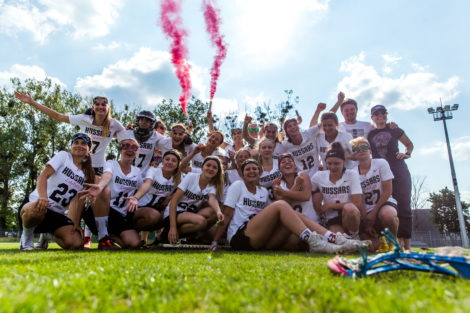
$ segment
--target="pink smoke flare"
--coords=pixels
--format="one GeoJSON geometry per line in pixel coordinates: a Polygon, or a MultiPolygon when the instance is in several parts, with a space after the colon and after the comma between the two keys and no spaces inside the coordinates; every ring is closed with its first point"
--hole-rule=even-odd
{"type": "Polygon", "coordinates": [[[184,29],[181,16],[181,0],[161,0],[161,22],[163,30],[167,39],[171,39],[170,49],[172,57],[172,62],[175,67],[177,77],[180,83],[182,90],[179,100],[184,113],[187,115],[186,107],[187,101],[191,95],[190,67],[187,61],[188,51],[185,40],[188,34],[186,30],[184,29]]]}
{"type": "Polygon", "coordinates": [[[220,34],[220,31],[219,27],[221,22],[220,14],[220,10],[217,8],[212,0],[203,0],[203,8],[205,21],[206,25],[206,29],[210,36],[211,42],[217,49],[217,52],[214,58],[213,65],[211,69],[211,82],[210,97],[211,103],[213,98],[216,91],[217,85],[217,81],[219,77],[220,73],[220,67],[227,54],[227,50],[226,45],[224,41],[224,36],[220,34]]]}

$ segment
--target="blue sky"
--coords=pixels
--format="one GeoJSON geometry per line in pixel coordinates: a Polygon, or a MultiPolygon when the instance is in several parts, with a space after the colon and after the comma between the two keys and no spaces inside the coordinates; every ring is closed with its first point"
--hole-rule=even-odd
{"type": "MultiPolygon", "coordinates": [[[[466,123],[470,113],[468,88],[470,61],[468,57],[470,25],[468,18],[470,1],[394,1],[227,0],[218,2],[224,20],[221,29],[228,45],[228,55],[222,67],[214,107],[215,113],[228,114],[253,109],[256,104],[277,103],[285,99],[284,89],[292,89],[300,101],[296,107],[304,118],[303,128],[307,124],[318,102],[333,104],[339,89],[359,102],[361,120],[369,120],[369,108],[377,103],[389,107],[389,118],[403,128],[415,145],[413,156],[407,163],[413,176],[426,176],[426,191],[435,191],[446,186],[452,187],[442,124],[433,121],[425,108],[438,105],[441,97],[444,104],[460,103],[459,109],[448,123],[459,184],[463,199],[470,202],[470,131],[466,123]]],[[[179,98],[180,90],[168,53],[169,44],[158,23],[160,1],[128,0],[60,0],[16,1],[0,0],[0,86],[8,86],[10,77],[42,79],[47,76],[71,91],[87,96],[106,94],[118,105],[131,104],[150,107],[163,98],[179,98]]],[[[214,53],[205,30],[200,1],[187,0],[182,2],[184,24],[189,32],[188,43],[192,82],[192,94],[204,100],[209,97],[209,73],[214,53]]]]}

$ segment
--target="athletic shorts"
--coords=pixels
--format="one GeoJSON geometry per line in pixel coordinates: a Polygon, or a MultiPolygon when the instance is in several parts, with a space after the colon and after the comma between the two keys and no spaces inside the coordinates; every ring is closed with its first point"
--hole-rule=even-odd
{"type": "Polygon", "coordinates": [[[133,220],[134,213],[129,212],[128,211],[126,215],[123,215],[119,212],[111,208],[109,213],[108,222],[108,230],[109,234],[113,235],[118,236],[124,231],[128,230],[132,230],[134,229],[134,225],[133,220]]]}
{"type": "MultiPolygon", "coordinates": [[[[258,250],[251,246],[250,239],[245,233],[245,230],[249,221],[249,220],[244,223],[244,224],[240,226],[236,233],[233,236],[230,241],[230,246],[235,250],[250,251],[254,251],[258,250]]],[[[254,214],[249,217],[250,220],[252,218],[256,215],[254,214]]]]}
{"type": "Polygon", "coordinates": [[[93,167],[94,171],[95,171],[95,175],[100,176],[102,176],[104,168],[105,167],[93,167]]]}
{"type": "Polygon", "coordinates": [[[342,210],[340,210],[339,212],[338,210],[338,215],[335,217],[330,219],[323,223],[325,228],[328,228],[332,226],[333,225],[342,225],[342,210]]]}
{"type": "MultiPolygon", "coordinates": [[[[378,209],[377,216],[377,217],[373,226],[373,227],[378,235],[381,231],[385,229],[384,228],[379,218],[378,219],[378,214],[379,214],[381,209],[386,205],[388,205],[394,207],[396,210],[397,208],[397,207],[396,203],[387,201],[378,209]]],[[[361,234],[366,232],[365,223],[361,220],[359,232],[361,234]]]]}
{"type": "MultiPolygon", "coordinates": [[[[168,243],[168,236],[170,228],[170,220],[168,215],[162,222],[162,226],[164,229],[160,236],[162,244],[163,243],[168,243]]],[[[184,211],[183,211],[176,212],[176,216],[177,216],[182,213],[184,213],[184,211]]]]}
{"type": "MultiPolygon", "coordinates": [[[[62,227],[71,225],[72,226],[74,225],[73,221],[63,214],[47,209],[45,216],[42,222],[38,225],[36,227],[34,231],[36,233],[50,233],[54,234],[56,230],[62,227]]],[[[20,214],[20,212],[24,205],[30,202],[29,196],[24,199],[23,203],[19,206],[18,215],[21,227],[22,225],[22,220],[20,214]]]]}

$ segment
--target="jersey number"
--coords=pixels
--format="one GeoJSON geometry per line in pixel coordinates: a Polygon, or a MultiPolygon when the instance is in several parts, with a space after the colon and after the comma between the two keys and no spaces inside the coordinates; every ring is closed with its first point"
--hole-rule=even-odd
{"type": "Polygon", "coordinates": [[[307,156],[307,158],[305,159],[299,160],[301,161],[303,166],[303,170],[308,170],[312,168],[313,168],[314,164],[314,160],[313,156],[307,156]]]}
{"type": "Polygon", "coordinates": [[[166,197],[163,197],[158,198],[158,195],[154,194],[153,193],[151,201],[146,205],[146,207],[159,208],[160,208],[163,202],[165,201],[166,197]],[[156,200],[158,201],[154,201],[156,200]]]}
{"type": "Polygon", "coordinates": [[[183,202],[180,202],[179,204],[178,202],[178,206],[186,210],[187,211],[192,212],[196,212],[198,211],[196,206],[195,205],[191,205],[187,203],[183,202]]]}
{"type": "Polygon", "coordinates": [[[99,147],[100,143],[101,142],[96,141],[92,141],[93,145],[92,154],[95,154],[98,147],[99,147]]]}
{"type": "Polygon", "coordinates": [[[124,207],[124,205],[127,200],[122,199],[122,203],[121,200],[121,198],[124,198],[128,196],[128,192],[120,192],[113,203],[112,204],[116,207],[120,208],[124,207]]]}
{"type": "Polygon", "coordinates": [[[275,198],[273,192],[273,188],[271,187],[269,187],[267,188],[268,192],[268,196],[270,200],[274,200],[275,198]]]}
{"type": "Polygon", "coordinates": [[[380,197],[380,191],[378,190],[372,190],[374,191],[370,192],[364,194],[365,198],[365,200],[364,200],[367,205],[375,205],[378,201],[380,197]],[[374,196],[375,194],[376,196],[375,201],[373,200],[374,196]]]}
{"type": "MultiPolygon", "coordinates": [[[[139,168],[141,168],[144,161],[146,157],[146,155],[144,154],[139,154],[138,157],[139,158],[141,159],[137,166],[139,168]]],[[[134,158],[133,165],[135,165],[135,160],[134,158]]]]}
{"type": "Polygon", "coordinates": [[[56,202],[61,204],[63,207],[67,207],[73,199],[77,194],[77,192],[74,188],[69,190],[69,186],[63,183],[58,185],[58,189],[54,190],[50,196],[50,198],[56,202]],[[67,193],[71,195],[67,198],[63,197],[60,196],[66,196],[64,195],[67,193]]]}

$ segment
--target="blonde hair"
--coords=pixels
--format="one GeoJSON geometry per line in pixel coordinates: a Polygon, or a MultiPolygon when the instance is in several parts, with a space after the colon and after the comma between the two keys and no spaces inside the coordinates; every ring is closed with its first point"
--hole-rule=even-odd
{"type": "Polygon", "coordinates": [[[257,146],[258,152],[258,154],[257,161],[260,168],[263,169],[263,159],[261,154],[259,150],[261,145],[266,142],[270,142],[272,144],[273,148],[273,152],[274,152],[275,144],[271,139],[264,137],[258,142],[257,146]]]}
{"type": "Polygon", "coordinates": [[[366,145],[370,146],[370,144],[367,139],[366,139],[363,137],[358,137],[350,141],[351,148],[353,148],[359,145],[364,144],[368,144],[366,145]]]}
{"type": "Polygon", "coordinates": [[[102,126],[103,128],[103,138],[106,138],[110,132],[110,122],[112,118],[111,117],[111,108],[108,104],[108,111],[102,126]]]}

